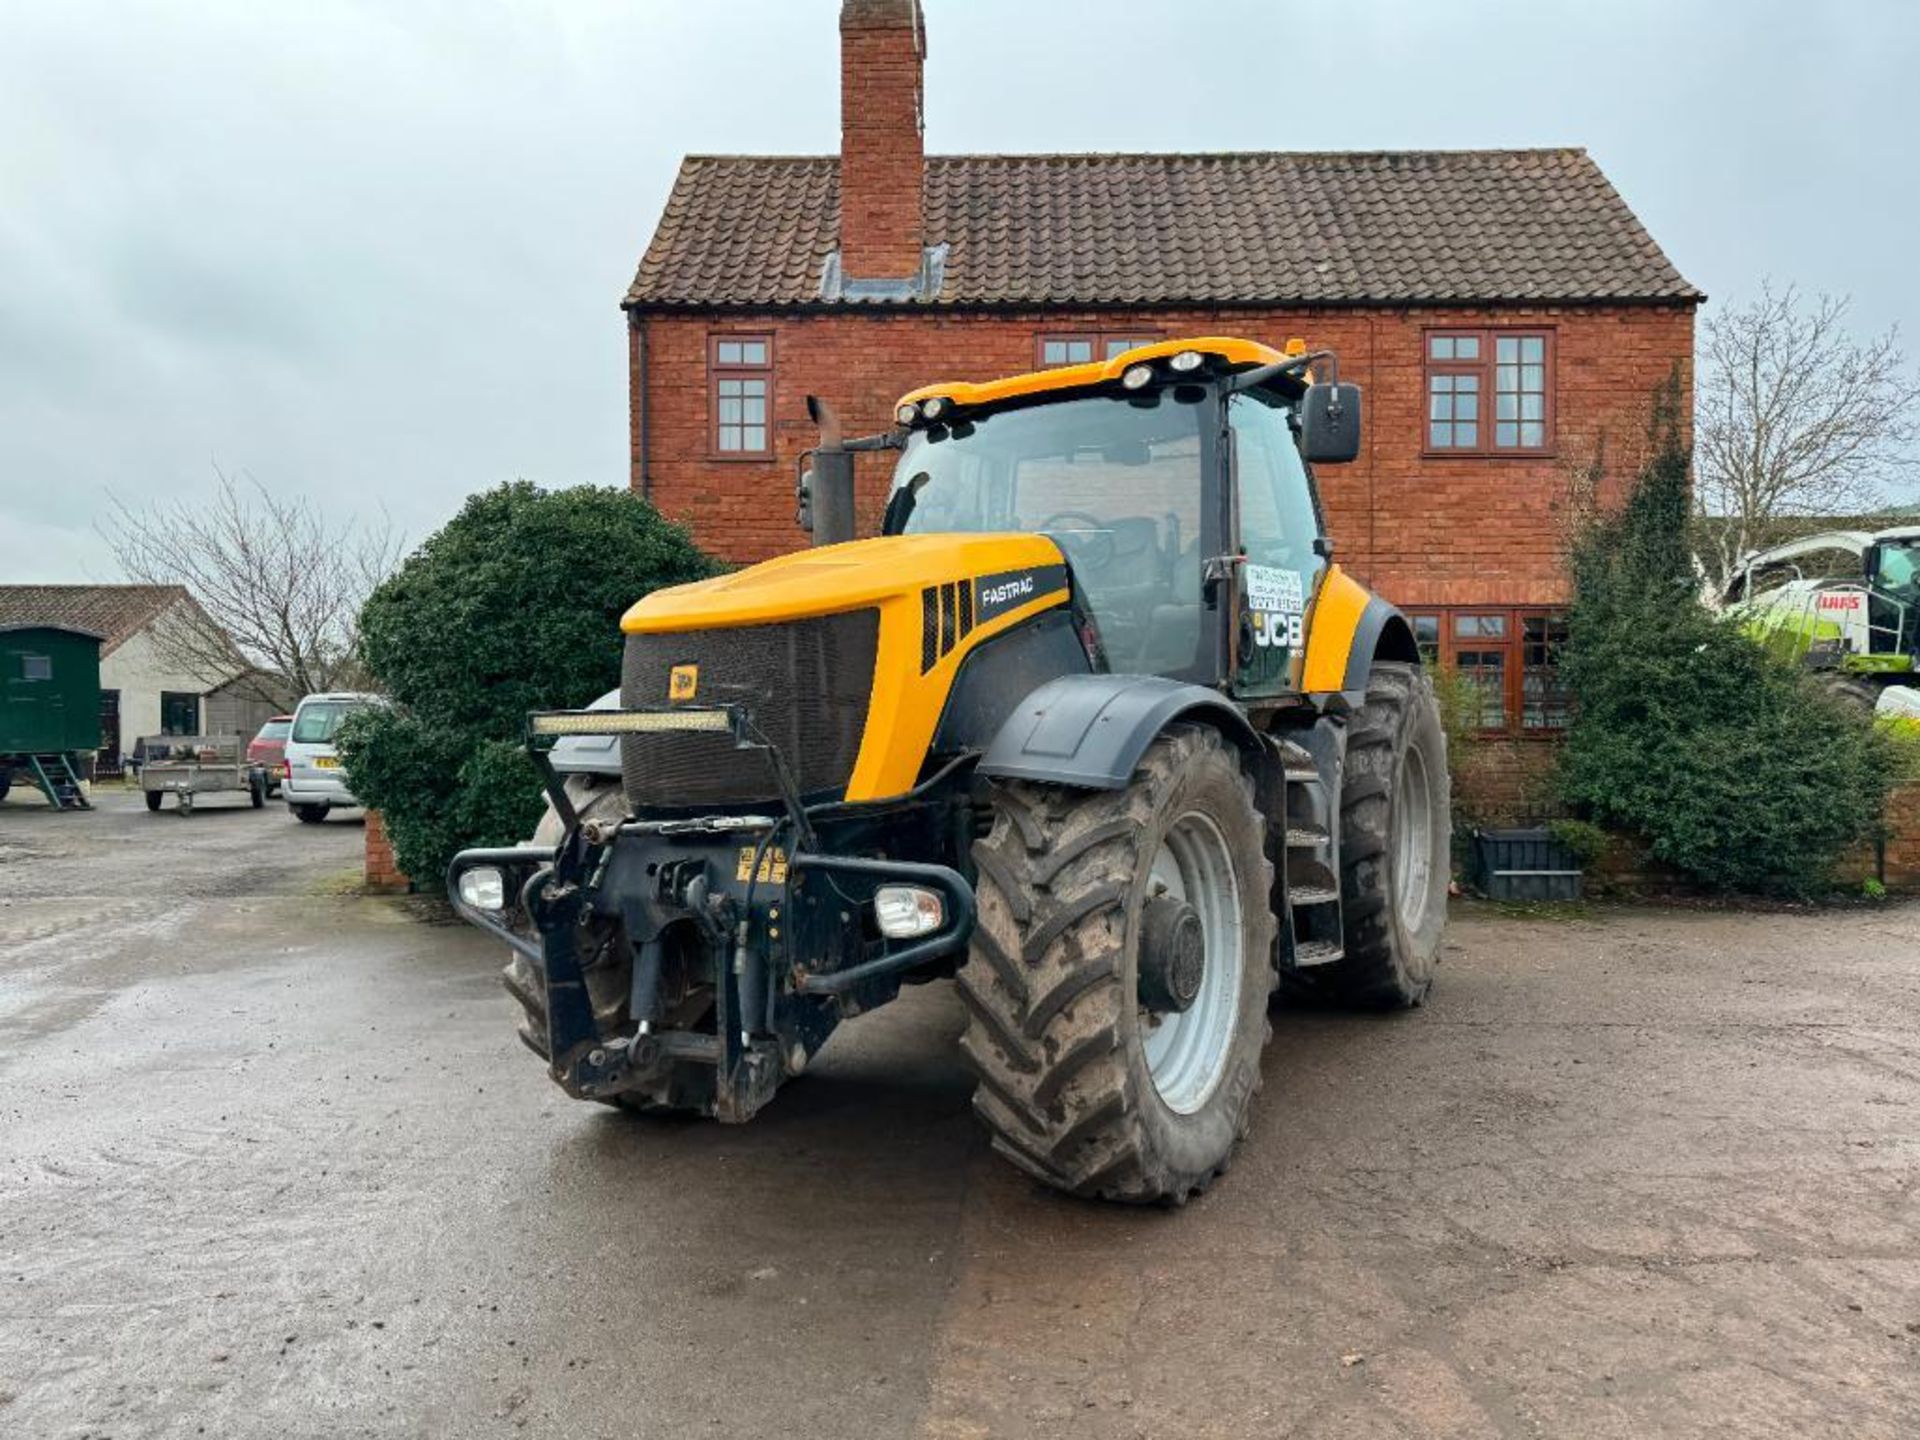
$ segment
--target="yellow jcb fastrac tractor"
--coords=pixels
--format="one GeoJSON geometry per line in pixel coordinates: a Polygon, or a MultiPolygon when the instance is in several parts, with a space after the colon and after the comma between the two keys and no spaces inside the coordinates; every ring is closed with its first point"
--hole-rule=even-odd
{"type": "Polygon", "coordinates": [[[1141,346],[1108,360],[992,382],[932,385],[902,398],[890,433],[843,441],[825,407],[809,402],[823,433],[800,497],[816,548],[644,598],[626,614],[623,687],[589,709],[531,715],[528,740],[552,807],[531,845],[460,854],[448,877],[459,911],[512,946],[506,984],[525,1012],[520,1033],[570,1096],[634,1108],[747,1120],[801,1071],[841,1022],[895,998],[901,986],[954,977],[969,1020],[960,1046],[978,1079],[974,1105],[1002,1155],[1049,1186],[1115,1201],[1180,1203],[1221,1174],[1248,1125],[1274,991],[1282,986],[1373,1009],[1417,1006],[1428,993],[1441,943],[1448,880],[1449,780],[1440,720],[1408,622],[1334,565],[1310,468],[1353,460],[1360,438],[1360,389],[1328,378],[1333,357],[1212,336],[1141,346]],[[854,454],[898,452],[880,536],[852,539],[854,454]]]}

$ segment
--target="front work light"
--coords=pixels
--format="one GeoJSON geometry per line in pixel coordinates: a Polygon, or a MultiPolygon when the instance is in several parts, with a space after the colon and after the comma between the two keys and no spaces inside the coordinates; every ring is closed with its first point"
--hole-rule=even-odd
{"type": "Polygon", "coordinates": [[[540,712],[529,716],[528,729],[531,736],[564,736],[651,733],[726,732],[733,728],[733,716],[726,708],[654,710],[595,710],[540,712]]]}
{"type": "Polygon", "coordinates": [[[896,411],[896,421],[903,426],[908,426],[912,425],[917,415],[917,408],[911,404],[901,404],[896,411]]]}
{"type": "Polygon", "coordinates": [[[920,414],[926,421],[933,421],[945,412],[949,405],[945,398],[936,396],[927,399],[920,404],[920,414]]]}
{"type": "Polygon", "coordinates": [[[505,907],[505,880],[501,870],[492,866],[478,866],[461,872],[458,882],[458,890],[461,901],[471,908],[484,911],[500,911],[505,907]]]}
{"type": "Polygon", "coordinates": [[[1199,351],[1187,350],[1175,354],[1168,362],[1171,369],[1184,374],[1200,368],[1204,357],[1199,351]]]}
{"type": "Polygon", "coordinates": [[[1121,377],[1121,383],[1124,389],[1131,391],[1143,388],[1152,378],[1151,368],[1143,363],[1126,368],[1121,377]]]}
{"type": "Polygon", "coordinates": [[[874,902],[878,926],[882,934],[891,939],[910,939],[939,930],[945,924],[944,905],[939,893],[915,886],[887,885],[876,890],[874,902]]]}

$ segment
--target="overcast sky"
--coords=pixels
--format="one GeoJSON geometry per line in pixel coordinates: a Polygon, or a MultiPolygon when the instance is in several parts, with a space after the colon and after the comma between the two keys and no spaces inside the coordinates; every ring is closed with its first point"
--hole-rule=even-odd
{"type": "MultiPolygon", "coordinates": [[[[92,524],[107,493],[188,495],[211,485],[213,463],[352,513],[383,506],[417,540],[473,490],[520,475],[548,485],[625,482],[625,334],[618,305],[683,152],[829,153],[837,148],[837,0],[299,0],[0,0],[0,581],[118,579],[92,524]]],[[[1833,4],[1628,0],[1600,3],[1223,0],[1204,6],[1107,0],[928,0],[928,146],[933,152],[1587,146],[1687,277],[1721,301],[1749,295],[1764,275],[1853,296],[1862,332],[1894,324],[1920,345],[1920,5],[1901,0],[1833,4]]]]}

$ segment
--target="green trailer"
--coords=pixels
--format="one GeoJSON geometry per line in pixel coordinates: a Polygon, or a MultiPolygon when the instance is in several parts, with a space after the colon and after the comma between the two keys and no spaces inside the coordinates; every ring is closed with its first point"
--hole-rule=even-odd
{"type": "Polygon", "coordinates": [[[100,634],[54,623],[21,622],[0,624],[0,800],[17,780],[36,785],[55,808],[66,810],[91,808],[81,782],[86,755],[98,749],[100,737],[100,634]]]}

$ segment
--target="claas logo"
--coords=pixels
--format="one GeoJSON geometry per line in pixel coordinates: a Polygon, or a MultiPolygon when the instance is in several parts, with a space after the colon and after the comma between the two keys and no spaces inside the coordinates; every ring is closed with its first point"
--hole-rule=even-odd
{"type": "Polygon", "coordinates": [[[699,667],[693,664],[673,666],[670,672],[668,698],[672,701],[687,701],[695,698],[697,691],[699,667]]]}

